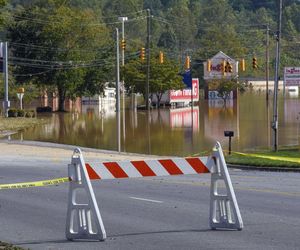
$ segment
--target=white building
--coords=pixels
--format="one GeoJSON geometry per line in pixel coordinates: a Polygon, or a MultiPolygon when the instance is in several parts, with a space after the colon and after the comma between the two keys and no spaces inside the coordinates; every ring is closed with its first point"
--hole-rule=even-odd
{"type": "Polygon", "coordinates": [[[97,104],[108,103],[112,103],[116,102],[116,88],[112,87],[105,87],[104,92],[103,94],[99,95],[95,95],[91,97],[82,96],[82,104],[97,104]]]}

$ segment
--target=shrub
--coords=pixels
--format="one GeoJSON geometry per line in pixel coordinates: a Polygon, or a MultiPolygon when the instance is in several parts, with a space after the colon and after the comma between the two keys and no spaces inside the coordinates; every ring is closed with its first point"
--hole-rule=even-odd
{"type": "Polygon", "coordinates": [[[25,117],[27,118],[31,118],[31,113],[29,111],[25,111],[25,117]]]}
{"type": "Polygon", "coordinates": [[[29,118],[33,118],[36,117],[36,114],[34,110],[26,110],[25,113],[25,117],[29,118]]]}
{"type": "Polygon", "coordinates": [[[12,108],[13,109],[9,109],[8,112],[8,117],[17,117],[18,115],[18,111],[16,109],[12,108]]]}
{"type": "Polygon", "coordinates": [[[20,117],[24,117],[25,115],[25,111],[23,110],[19,110],[21,109],[17,110],[17,116],[20,117]]]}

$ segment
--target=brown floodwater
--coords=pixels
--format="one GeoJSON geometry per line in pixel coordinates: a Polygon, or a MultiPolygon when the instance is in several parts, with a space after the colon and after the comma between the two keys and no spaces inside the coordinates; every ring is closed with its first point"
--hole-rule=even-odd
{"type": "MultiPolygon", "coordinates": [[[[187,156],[205,152],[211,150],[217,140],[222,144],[223,149],[228,150],[228,137],[224,137],[224,130],[230,130],[235,132],[232,138],[232,151],[245,151],[251,149],[273,148],[273,132],[271,128],[271,124],[273,117],[273,103],[272,98],[266,103],[265,92],[248,92],[239,96],[238,100],[228,100],[225,108],[221,100],[201,100],[198,106],[181,108],[168,108],[154,109],[149,112],[140,110],[136,111],[131,110],[129,103],[121,112],[121,151],[160,155],[170,155],[187,156]]],[[[43,125],[28,129],[12,136],[12,139],[32,140],[58,143],[109,150],[117,150],[117,119],[114,102],[106,105],[80,105],[76,112],[43,114],[38,114],[39,118],[46,119],[47,123],[43,125]]],[[[278,145],[299,145],[300,101],[298,97],[283,97],[280,92],[278,104],[279,114],[278,145]]]]}

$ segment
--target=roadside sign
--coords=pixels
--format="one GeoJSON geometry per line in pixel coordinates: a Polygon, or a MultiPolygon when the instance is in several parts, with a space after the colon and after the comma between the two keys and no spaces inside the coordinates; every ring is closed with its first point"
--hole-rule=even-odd
{"type": "Polygon", "coordinates": [[[285,67],[284,70],[284,82],[285,86],[300,86],[300,67],[285,67]]]}

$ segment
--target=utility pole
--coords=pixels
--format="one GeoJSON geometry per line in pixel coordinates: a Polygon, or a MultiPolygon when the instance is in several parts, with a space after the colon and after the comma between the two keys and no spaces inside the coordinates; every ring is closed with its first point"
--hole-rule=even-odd
{"type": "Polygon", "coordinates": [[[5,111],[5,117],[8,117],[8,110],[10,106],[10,103],[8,99],[8,44],[9,43],[5,42],[3,44],[2,42],[3,58],[3,73],[4,73],[5,95],[3,103],[4,113],[5,111]]]}
{"type": "Polygon", "coordinates": [[[120,81],[120,73],[119,66],[120,68],[119,61],[119,31],[117,27],[116,30],[116,105],[117,123],[117,145],[119,154],[121,151],[121,147],[120,132],[120,85],[119,87],[120,81]]]}
{"type": "Polygon", "coordinates": [[[266,75],[266,101],[270,100],[269,99],[269,33],[270,29],[269,28],[269,24],[267,24],[266,27],[266,69],[265,67],[266,75]]]}
{"type": "Polygon", "coordinates": [[[149,100],[149,90],[150,72],[150,20],[151,16],[150,13],[150,9],[147,9],[147,42],[146,46],[147,48],[147,65],[146,82],[146,108],[149,112],[150,109],[149,100]]]}
{"type": "Polygon", "coordinates": [[[272,128],[274,133],[273,134],[273,148],[275,152],[277,152],[278,146],[278,96],[278,82],[279,78],[280,58],[280,42],[281,32],[282,12],[282,0],[279,0],[279,4],[278,25],[278,29],[276,33],[276,56],[275,73],[274,86],[273,113],[273,117],[272,128]]]}

